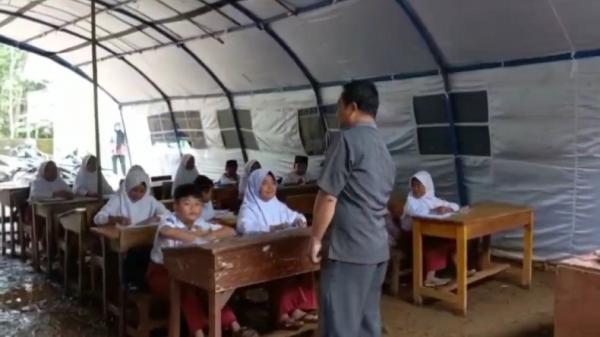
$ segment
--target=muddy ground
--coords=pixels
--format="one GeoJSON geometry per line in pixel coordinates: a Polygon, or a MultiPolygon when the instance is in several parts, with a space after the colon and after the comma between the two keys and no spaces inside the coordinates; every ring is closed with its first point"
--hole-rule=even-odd
{"type": "MultiPolygon", "coordinates": [[[[384,297],[382,305],[387,336],[394,337],[552,337],[553,287],[553,272],[536,271],[534,275],[534,285],[531,290],[524,290],[514,285],[518,275],[513,269],[508,273],[472,287],[469,292],[469,313],[467,317],[455,316],[447,307],[438,302],[427,303],[422,307],[417,307],[409,303],[410,289],[405,285],[400,298],[384,297]]],[[[98,312],[94,309],[81,307],[73,301],[63,297],[60,288],[45,281],[43,276],[33,273],[30,267],[15,259],[0,258],[0,337],[110,337],[117,336],[115,332],[105,327],[98,312]]]]}

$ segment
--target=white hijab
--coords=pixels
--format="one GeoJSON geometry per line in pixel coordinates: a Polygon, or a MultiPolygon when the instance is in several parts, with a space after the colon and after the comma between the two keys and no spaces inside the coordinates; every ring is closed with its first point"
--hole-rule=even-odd
{"type": "Polygon", "coordinates": [[[187,165],[188,161],[195,158],[190,154],[185,154],[181,159],[178,168],[174,177],[172,189],[172,195],[174,195],[175,189],[179,186],[186,184],[190,184],[194,182],[199,173],[195,165],[193,169],[187,169],[187,165]]]}
{"type": "Polygon", "coordinates": [[[242,234],[270,232],[270,226],[275,226],[285,224],[291,225],[298,219],[306,220],[303,215],[293,211],[275,197],[267,201],[262,200],[260,196],[260,190],[263,183],[268,175],[274,176],[271,172],[265,169],[258,169],[251,173],[248,179],[248,185],[245,192],[244,200],[239,213],[237,227],[238,231],[242,234]]]}
{"type": "Polygon", "coordinates": [[[243,175],[240,178],[240,182],[238,188],[238,195],[240,200],[242,200],[245,193],[248,180],[249,177],[252,172],[251,171],[253,166],[258,163],[260,166],[260,163],[256,160],[250,160],[245,164],[244,169],[243,175]]]}
{"type": "Polygon", "coordinates": [[[45,179],[45,170],[47,165],[53,161],[44,161],[40,166],[37,172],[36,178],[34,180],[31,184],[31,187],[29,200],[32,201],[43,199],[47,199],[52,198],[55,192],[64,191],[69,191],[70,189],[68,185],[60,176],[60,170],[57,177],[54,181],[49,181],[45,179]]]}
{"type": "Polygon", "coordinates": [[[455,211],[459,211],[459,205],[445,201],[436,197],[434,184],[431,175],[425,171],[419,171],[409,179],[409,192],[405,206],[402,222],[402,228],[408,231],[412,229],[412,216],[420,215],[424,216],[430,214],[431,211],[439,207],[447,207],[451,208],[455,211]],[[413,179],[417,179],[425,188],[425,195],[420,198],[415,197],[412,191],[411,184],[413,179]]]}
{"type": "MultiPolygon", "coordinates": [[[[87,170],[87,166],[90,159],[95,158],[95,156],[91,155],[86,155],[83,159],[80,167],[73,187],[73,191],[76,195],[80,195],[84,196],[89,192],[93,193],[97,193],[98,172],[90,172],[87,170]]],[[[102,194],[106,195],[114,193],[113,189],[109,185],[101,173],[102,183],[102,194]]]]}
{"type": "Polygon", "coordinates": [[[145,220],[162,212],[162,208],[157,205],[162,205],[155,200],[151,195],[151,187],[150,178],[141,166],[136,165],[131,167],[126,176],[124,181],[119,190],[117,195],[118,201],[118,215],[130,218],[132,225],[137,224],[145,220]],[[146,193],[140,200],[133,202],[127,193],[132,189],[142,184],[142,183],[146,183],[146,193]]]}

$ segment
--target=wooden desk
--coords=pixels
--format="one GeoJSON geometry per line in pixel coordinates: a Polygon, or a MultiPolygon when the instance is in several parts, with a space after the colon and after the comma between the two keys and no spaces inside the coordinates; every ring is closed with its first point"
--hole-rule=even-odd
{"type": "Polygon", "coordinates": [[[592,253],[561,261],[558,265],[555,286],[555,312],[554,337],[583,337],[600,336],[600,321],[598,317],[600,309],[600,270],[600,259],[592,253]]]}
{"type": "Polygon", "coordinates": [[[19,218],[15,219],[16,212],[18,212],[20,206],[26,203],[27,198],[29,194],[29,186],[24,184],[6,183],[0,183],[0,202],[2,222],[1,234],[2,236],[2,255],[6,255],[7,241],[7,237],[5,220],[6,218],[5,210],[7,206],[9,210],[8,218],[9,220],[10,238],[11,256],[16,257],[16,233],[18,230],[18,235],[20,242],[22,258],[25,258],[24,240],[23,239],[24,235],[22,227],[18,224],[19,218]],[[17,223],[17,227],[15,229],[15,223],[17,223]]]}
{"type": "Polygon", "coordinates": [[[35,201],[32,204],[33,213],[32,220],[33,224],[32,243],[33,266],[36,271],[40,271],[40,259],[38,245],[37,229],[40,225],[37,220],[37,216],[41,217],[45,219],[45,231],[44,235],[46,254],[46,261],[45,272],[49,275],[51,274],[56,242],[55,237],[57,233],[56,222],[55,216],[62,212],[99,202],[97,198],[82,197],[69,200],[63,199],[55,199],[35,201]]]}
{"type": "Polygon", "coordinates": [[[92,233],[96,234],[101,240],[102,278],[103,316],[106,322],[109,312],[117,316],[118,320],[119,337],[125,336],[126,330],[126,315],[127,293],[127,287],[124,269],[125,258],[128,251],[133,248],[146,246],[151,247],[155,236],[158,225],[153,225],[124,227],[118,226],[106,226],[94,227],[90,229],[92,233]],[[118,269],[118,296],[116,305],[110,303],[108,296],[108,275],[110,266],[108,260],[109,251],[116,253],[118,257],[117,267],[118,269]]]}
{"type": "Polygon", "coordinates": [[[209,304],[209,337],[221,337],[221,310],[235,290],[239,288],[317,271],[320,267],[310,261],[307,253],[309,248],[310,236],[310,229],[295,229],[255,236],[241,237],[233,237],[199,246],[180,247],[163,249],[165,264],[171,278],[170,303],[170,314],[169,337],[180,337],[180,289],[181,283],[191,284],[208,292],[209,304]]]}
{"type": "Polygon", "coordinates": [[[481,203],[470,208],[468,212],[460,213],[445,219],[414,218],[413,225],[413,297],[416,304],[422,304],[423,296],[430,297],[455,304],[457,309],[461,314],[466,315],[467,309],[467,285],[498,273],[508,268],[508,264],[492,264],[491,259],[491,234],[511,229],[524,228],[523,253],[523,263],[521,285],[530,287],[532,276],[532,262],[534,213],[531,208],[499,203],[481,203]],[[423,235],[455,240],[457,253],[457,281],[443,287],[435,288],[428,288],[423,286],[423,235]],[[475,238],[483,238],[483,251],[479,261],[480,269],[475,275],[467,278],[467,240],[475,238]]]}

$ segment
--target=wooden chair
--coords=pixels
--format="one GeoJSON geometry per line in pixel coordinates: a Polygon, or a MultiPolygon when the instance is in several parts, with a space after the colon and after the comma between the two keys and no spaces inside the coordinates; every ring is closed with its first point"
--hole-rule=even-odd
{"type": "Polygon", "coordinates": [[[400,287],[400,280],[401,278],[412,274],[412,270],[410,267],[410,262],[407,256],[399,249],[395,248],[390,248],[390,258],[385,283],[388,287],[388,290],[391,296],[398,296],[400,287]]]}
{"type": "MultiPolygon", "coordinates": [[[[71,261],[73,250],[77,250],[76,259],[77,257],[77,295],[81,301],[84,296],[84,271],[86,264],[86,259],[91,259],[93,245],[94,241],[89,232],[89,228],[93,225],[93,218],[103,205],[102,203],[98,203],[75,209],[60,214],[57,218],[63,229],[64,233],[64,238],[60,241],[58,245],[63,257],[62,272],[63,270],[63,285],[65,294],[68,295],[70,291],[70,274],[71,261]],[[77,239],[74,241],[70,240],[73,236],[77,239]]],[[[94,267],[90,264],[90,273],[95,276],[94,267]]],[[[96,290],[94,282],[91,287],[91,293],[96,290]]]]}
{"type": "Polygon", "coordinates": [[[304,214],[310,224],[312,221],[313,211],[316,195],[311,193],[312,194],[307,194],[293,195],[287,196],[285,202],[288,206],[290,208],[298,212],[304,214]]]}
{"type": "Polygon", "coordinates": [[[219,188],[215,188],[213,191],[213,203],[215,209],[227,209],[236,212],[239,210],[240,203],[238,197],[238,189],[236,185],[234,186],[230,186],[219,188]]]}

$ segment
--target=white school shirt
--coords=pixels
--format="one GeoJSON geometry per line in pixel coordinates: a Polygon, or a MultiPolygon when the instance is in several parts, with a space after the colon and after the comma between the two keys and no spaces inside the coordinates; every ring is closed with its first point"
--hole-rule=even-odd
{"type": "MultiPolygon", "coordinates": [[[[189,231],[188,227],[178,219],[175,213],[171,213],[162,219],[161,223],[158,228],[155,237],[153,247],[151,253],[151,261],[158,264],[164,264],[164,258],[162,250],[164,248],[171,248],[180,246],[184,244],[182,241],[172,239],[165,237],[160,234],[160,229],[167,227],[189,231]]],[[[213,232],[221,229],[222,225],[211,224],[200,218],[193,226],[205,231],[213,232]]]]}
{"type": "MultiPolygon", "coordinates": [[[[73,194],[81,196],[86,196],[89,192],[98,194],[97,189],[98,175],[97,171],[92,173],[87,171],[87,167],[88,161],[94,156],[87,155],[83,160],[76,177],[73,187],[73,194]]],[[[114,194],[114,191],[105,179],[101,173],[102,185],[102,195],[114,194]]]]}
{"type": "Polygon", "coordinates": [[[207,202],[209,203],[204,203],[202,214],[202,220],[203,218],[206,222],[215,218],[215,212],[212,201],[207,202]]]}
{"type": "Polygon", "coordinates": [[[238,183],[238,181],[230,178],[223,174],[219,180],[217,184],[220,185],[234,185],[238,183]]]}

